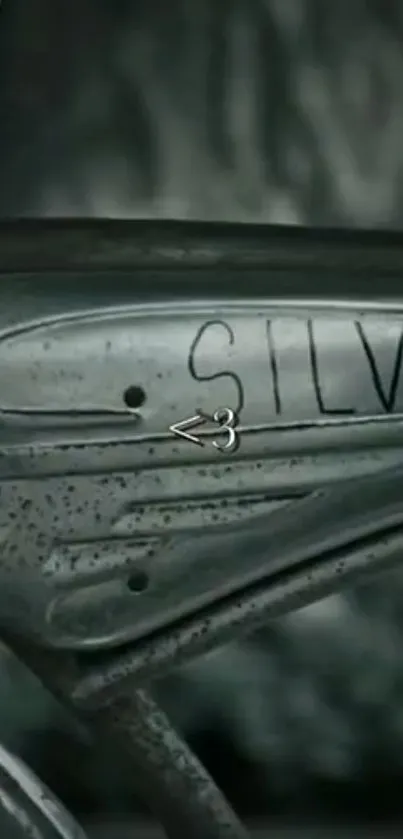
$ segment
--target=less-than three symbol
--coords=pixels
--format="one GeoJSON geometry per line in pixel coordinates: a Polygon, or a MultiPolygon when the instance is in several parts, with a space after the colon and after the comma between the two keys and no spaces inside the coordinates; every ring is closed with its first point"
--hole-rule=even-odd
{"type": "Polygon", "coordinates": [[[239,446],[239,436],[236,429],[239,421],[237,415],[232,409],[226,408],[220,408],[214,413],[213,418],[214,421],[219,424],[221,430],[228,433],[228,438],[224,446],[216,441],[213,441],[213,445],[218,451],[231,453],[239,446]]]}
{"type": "Polygon", "coordinates": [[[221,408],[214,412],[212,417],[202,411],[191,417],[169,426],[169,430],[175,435],[201,446],[204,446],[204,442],[193,434],[189,434],[186,429],[194,428],[208,421],[218,424],[221,432],[227,432],[228,438],[224,445],[214,440],[212,444],[218,451],[229,453],[235,451],[239,443],[239,434],[237,430],[237,426],[239,421],[237,415],[232,409],[225,408],[221,408]]]}
{"type": "Polygon", "coordinates": [[[170,426],[169,429],[175,435],[201,446],[204,446],[204,442],[197,437],[188,433],[184,430],[187,429],[194,428],[205,423],[207,418],[199,414],[183,420],[170,426]]]}

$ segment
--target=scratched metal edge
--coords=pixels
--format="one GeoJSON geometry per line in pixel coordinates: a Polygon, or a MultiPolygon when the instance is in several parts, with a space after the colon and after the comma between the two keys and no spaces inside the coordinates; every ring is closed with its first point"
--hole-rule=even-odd
{"type": "Polygon", "coordinates": [[[225,267],[230,268],[326,269],[332,272],[336,270],[397,272],[403,269],[403,236],[395,231],[351,230],[221,222],[88,219],[22,219],[0,221],[0,270],[7,271],[99,270],[145,268],[169,268],[173,269],[225,267]]]}

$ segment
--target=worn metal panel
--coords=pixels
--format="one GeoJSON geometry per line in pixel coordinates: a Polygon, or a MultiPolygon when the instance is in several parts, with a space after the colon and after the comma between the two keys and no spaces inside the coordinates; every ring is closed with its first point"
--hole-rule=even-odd
{"type": "MultiPolygon", "coordinates": [[[[282,507],[320,487],[380,473],[402,465],[403,389],[401,370],[403,351],[403,297],[399,295],[403,249],[399,236],[312,232],[218,225],[93,222],[23,222],[0,225],[0,468],[1,484],[0,535],[2,548],[0,618],[7,627],[30,632],[48,644],[83,649],[109,646],[140,638],[246,585],[275,575],[281,542],[279,530],[276,550],[270,548],[278,516],[286,533],[301,507],[282,507]],[[176,436],[170,429],[175,423],[200,413],[199,445],[176,436]],[[232,433],[239,445],[220,451],[214,444],[225,446],[232,433]],[[221,424],[213,419],[216,409],[222,409],[221,424]]],[[[393,506],[397,501],[400,486],[393,480],[393,506]]],[[[284,553],[282,569],[293,563],[284,553]]],[[[343,528],[343,513],[334,521],[343,528]]]]}

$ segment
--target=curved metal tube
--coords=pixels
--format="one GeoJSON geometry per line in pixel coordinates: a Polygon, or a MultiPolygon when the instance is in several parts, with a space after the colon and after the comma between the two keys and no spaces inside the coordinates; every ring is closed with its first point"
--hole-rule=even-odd
{"type": "Polygon", "coordinates": [[[45,784],[18,758],[0,744],[0,829],[1,835],[10,839],[86,839],[86,835],[73,818],[45,784]]]}
{"type": "MultiPolygon", "coordinates": [[[[133,786],[164,828],[169,839],[180,839],[184,836],[191,836],[195,839],[248,839],[245,829],[209,774],[172,726],[166,715],[158,707],[146,690],[122,692],[106,706],[84,711],[75,704],[63,683],[63,674],[70,669],[71,662],[68,654],[44,649],[28,643],[19,637],[7,637],[7,644],[36,675],[47,689],[78,718],[81,724],[85,723],[100,739],[112,738],[128,757],[133,773],[133,786]]],[[[64,836],[60,839],[86,839],[82,834],[64,836]]],[[[59,839],[58,835],[50,834],[49,839],[59,839]]]]}
{"type": "Polygon", "coordinates": [[[129,757],[136,781],[136,787],[163,826],[169,839],[179,839],[190,836],[194,839],[247,839],[247,833],[206,770],[173,728],[167,717],[158,707],[147,691],[137,690],[120,697],[109,708],[103,708],[91,715],[91,726],[95,725],[99,738],[111,737],[129,757]]]}

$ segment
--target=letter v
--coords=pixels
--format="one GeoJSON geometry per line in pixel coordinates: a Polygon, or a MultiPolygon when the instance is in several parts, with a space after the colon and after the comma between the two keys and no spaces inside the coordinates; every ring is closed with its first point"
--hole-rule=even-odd
{"type": "Polygon", "coordinates": [[[375,389],[380,402],[386,413],[393,413],[395,405],[403,356],[403,328],[401,331],[396,354],[392,377],[388,395],[382,382],[373,351],[370,345],[362,324],[360,321],[355,321],[355,326],[363,347],[364,351],[369,363],[372,378],[375,389]]]}

